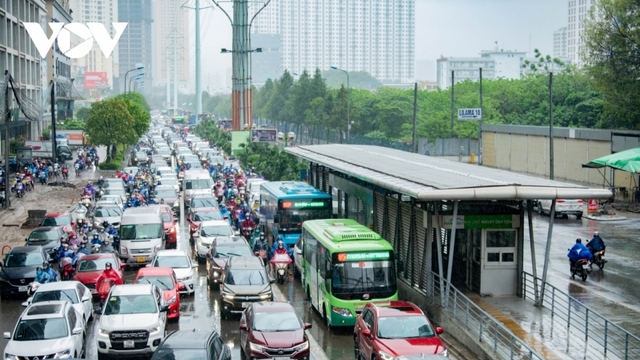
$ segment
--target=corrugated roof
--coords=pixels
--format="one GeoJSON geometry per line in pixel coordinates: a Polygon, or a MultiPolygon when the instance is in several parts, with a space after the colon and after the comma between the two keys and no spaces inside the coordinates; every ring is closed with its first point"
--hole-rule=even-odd
{"type": "Polygon", "coordinates": [[[545,199],[609,198],[612,194],[609,190],[593,189],[583,186],[544,179],[498,169],[457,162],[435,157],[431,157],[379,146],[330,144],[328,145],[315,145],[287,148],[286,151],[301,158],[350,175],[391,190],[423,200],[442,200],[545,199]]]}

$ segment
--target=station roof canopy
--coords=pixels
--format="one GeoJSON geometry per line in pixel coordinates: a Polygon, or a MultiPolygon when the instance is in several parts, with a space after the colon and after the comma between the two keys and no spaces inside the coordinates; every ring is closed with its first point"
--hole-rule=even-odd
{"type": "Polygon", "coordinates": [[[300,158],[390,190],[422,200],[511,200],[556,199],[607,199],[613,195],[609,190],[588,188],[584,186],[550,180],[508,171],[447,160],[442,158],[421,155],[379,146],[329,144],[285,148],[286,151],[300,158]]]}

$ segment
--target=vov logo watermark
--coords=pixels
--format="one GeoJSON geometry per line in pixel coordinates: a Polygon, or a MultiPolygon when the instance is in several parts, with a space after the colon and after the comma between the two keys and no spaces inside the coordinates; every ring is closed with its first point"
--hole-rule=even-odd
{"type": "Polygon", "coordinates": [[[56,39],[58,40],[58,47],[68,58],[82,58],[92,50],[94,39],[107,59],[111,54],[117,43],[124,31],[128,23],[111,23],[116,32],[112,39],[105,27],[102,23],[70,23],[66,24],[59,22],[53,22],[48,24],[52,31],[52,35],[48,38],[44,31],[39,23],[31,23],[23,22],[24,26],[36,47],[41,57],[45,57],[56,39]],[[71,33],[85,40],[71,50],[71,33]]]}

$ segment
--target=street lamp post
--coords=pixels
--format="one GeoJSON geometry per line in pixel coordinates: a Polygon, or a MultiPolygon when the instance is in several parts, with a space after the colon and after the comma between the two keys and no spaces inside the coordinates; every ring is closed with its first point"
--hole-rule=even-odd
{"type": "Polygon", "coordinates": [[[144,69],[144,68],[143,64],[142,66],[139,66],[133,69],[128,70],[125,74],[124,91],[125,95],[127,92],[127,77],[130,72],[144,69]]]}
{"type": "Polygon", "coordinates": [[[131,85],[132,81],[136,80],[140,78],[145,75],[145,73],[141,73],[134,76],[132,76],[129,80],[129,92],[131,92],[132,87],[131,85]]]}
{"type": "Polygon", "coordinates": [[[347,144],[349,144],[350,140],[350,129],[351,125],[350,116],[350,90],[349,77],[349,73],[346,71],[335,66],[331,66],[331,69],[341,71],[345,73],[347,77],[348,100],[347,103],[347,124],[348,122],[347,131],[347,144]]]}

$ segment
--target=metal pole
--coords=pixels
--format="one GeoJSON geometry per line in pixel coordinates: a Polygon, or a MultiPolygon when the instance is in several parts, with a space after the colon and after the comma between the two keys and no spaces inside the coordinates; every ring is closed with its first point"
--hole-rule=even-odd
{"type": "Polygon", "coordinates": [[[347,144],[351,143],[350,142],[350,130],[351,126],[350,115],[350,84],[349,75],[348,71],[345,71],[345,72],[347,76],[347,87],[348,91],[347,108],[348,127],[347,128],[347,144]]]}
{"type": "Polygon", "coordinates": [[[479,121],[479,157],[478,161],[479,165],[482,165],[482,159],[483,149],[482,136],[483,114],[482,116],[483,110],[483,75],[482,68],[479,68],[479,86],[480,86],[479,90],[481,117],[479,121]]]}
{"type": "MultiPolygon", "coordinates": [[[[10,169],[9,164],[10,158],[9,153],[10,149],[9,142],[9,123],[10,119],[9,96],[9,83],[10,75],[8,74],[8,70],[5,70],[5,83],[6,87],[5,100],[5,114],[4,118],[5,122],[4,147],[5,179],[5,191],[4,189],[5,197],[4,208],[7,209],[10,207],[10,196],[11,192],[9,179],[10,169]]],[[[17,160],[16,163],[17,166],[17,160]]]]}
{"type": "Polygon", "coordinates": [[[200,25],[200,0],[195,0],[195,60],[196,92],[196,120],[197,122],[198,115],[202,113],[202,109],[201,68],[201,58],[200,25]]]}
{"type": "Polygon", "coordinates": [[[451,71],[451,138],[454,138],[454,111],[455,113],[454,106],[454,71],[451,71]]]}
{"type": "MultiPolygon", "coordinates": [[[[170,93],[170,76],[169,61],[169,57],[165,55],[166,75],[166,104],[165,108],[168,110],[171,106],[170,93]]],[[[165,54],[166,52],[168,56],[168,49],[165,49],[165,54]]]]}
{"type": "Polygon", "coordinates": [[[543,304],[544,300],[545,291],[547,275],[549,263],[549,257],[552,237],[553,227],[555,217],[555,213],[556,199],[553,199],[551,204],[549,221],[549,225],[545,253],[542,282],[541,288],[541,292],[539,302],[540,305],[543,304]]]}
{"type": "Polygon", "coordinates": [[[448,305],[448,301],[451,284],[452,268],[455,249],[456,232],[457,224],[458,208],[459,200],[454,201],[453,216],[452,226],[451,233],[450,245],[448,253],[447,283],[446,290],[446,302],[448,305]]]}
{"type": "Polygon", "coordinates": [[[55,107],[56,103],[55,94],[55,83],[52,79],[51,82],[51,118],[52,140],[53,143],[52,148],[53,161],[57,161],[57,144],[56,139],[57,135],[56,130],[56,120],[55,107]]]}
{"type": "Polygon", "coordinates": [[[177,116],[178,104],[178,90],[177,67],[177,30],[174,26],[173,31],[174,29],[174,47],[173,62],[174,68],[173,66],[174,78],[174,116],[177,116]]]}
{"type": "Polygon", "coordinates": [[[438,254],[438,265],[440,289],[441,305],[442,307],[446,307],[445,296],[445,289],[443,268],[442,249],[442,233],[441,235],[442,227],[442,220],[439,211],[440,204],[436,202],[435,209],[435,215],[437,224],[436,233],[436,246],[438,254]]]}
{"type": "Polygon", "coordinates": [[[417,142],[416,144],[417,136],[416,132],[417,122],[417,99],[418,87],[418,83],[416,82],[414,86],[414,94],[413,115],[413,124],[412,145],[412,152],[417,153],[417,142]]]}
{"type": "Polygon", "coordinates": [[[125,73],[124,86],[124,92],[122,93],[126,94],[127,92],[127,79],[128,75],[131,70],[130,70],[125,73]]]}
{"type": "Polygon", "coordinates": [[[533,226],[532,211],[533,205],[532,200],[527,200],[527,211],[529,234],[531,252],[532,270],[534,287],[535,301],[535,305],[542,305],[538,302],[539,300],[538,283],[537,272],[536,251],[535,253],[534,233],[533,226]]]}
{"type": "Polygon", "coordinates": [[[549,77],[549,137],[550,155],[549,153],[550,159],[550,179],[554,181],[554,140],[553,117],[553,101],[552,94],[553,74],[554,73],[550,72],[549,77]]]}

